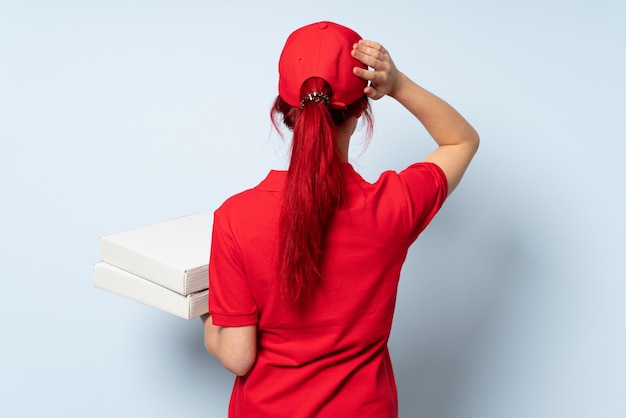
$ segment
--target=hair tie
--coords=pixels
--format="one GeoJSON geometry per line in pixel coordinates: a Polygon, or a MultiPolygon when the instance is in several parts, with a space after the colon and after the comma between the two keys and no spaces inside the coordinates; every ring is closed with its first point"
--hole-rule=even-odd
{"type": "Polygon", "coordinates": [[[328,105],[330,101],[330,97],[326,94],[322,92],[311,92],[303,97],[301,100],[301,108],[303,108],[305,104],[305,103],[312,102],[319,103],[323,103],[326,105],[328,105]]]}

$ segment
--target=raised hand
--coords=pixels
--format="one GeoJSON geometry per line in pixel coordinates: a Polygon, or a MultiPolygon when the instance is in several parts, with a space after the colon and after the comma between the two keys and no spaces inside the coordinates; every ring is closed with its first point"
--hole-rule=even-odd
{"type": "Polygon", "coordinates": [[[353,69],[354,74],[359,77],[370,82],[368,86],[364,88],[364,94],[372,99],[377,100],[386,95],[393,96],[402,73],[399,72],[389,54],[387,50],[380,44],[376,42],[367,40],[361,40],[353,45],[352,56],[372,69],[365,69],[357,67],[353,69]]]}

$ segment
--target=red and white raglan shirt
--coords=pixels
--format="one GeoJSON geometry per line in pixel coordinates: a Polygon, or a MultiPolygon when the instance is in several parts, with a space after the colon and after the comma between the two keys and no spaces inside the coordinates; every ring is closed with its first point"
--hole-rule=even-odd
{"type": "Polygon", "coordinates": [[[278,224],[283,186],[287,171],[272,171],[258,186],[229,198],[215,213],[209,274],[210,280],[209,305],[214,325],[229,327],[256,325],[258,330],[258,354],[255,364],[246,376],[236,378],[229,406],[229,417],[334,417],[385,418],[398,416],[397,393],[387,345],[392,323],[400,272],[409,247],[437,213],[447,195],[447,182],[443,171],[434,163],[416,163],[401,172],[385,171],[375,183],[368,183],[346,162],[343,167],[346,201],[335,214],[328,232],[323,269],[323,281],[305,309],[297,310],[282,299],[277,274],[278,224]]]}

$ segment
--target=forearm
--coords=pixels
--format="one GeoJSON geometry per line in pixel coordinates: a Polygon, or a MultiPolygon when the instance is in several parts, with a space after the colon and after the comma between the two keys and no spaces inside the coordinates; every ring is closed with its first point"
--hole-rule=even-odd
{"type": "Polygon", "coordinates": [[[394,98],[418,119],[424,126],[439,146],[467,144],[474,147],[478,147],[478,135],[474,129],[453,107],[443,100],[420,86],[403,73],[398,72],[394,89],[387,94],[394,98]]]}

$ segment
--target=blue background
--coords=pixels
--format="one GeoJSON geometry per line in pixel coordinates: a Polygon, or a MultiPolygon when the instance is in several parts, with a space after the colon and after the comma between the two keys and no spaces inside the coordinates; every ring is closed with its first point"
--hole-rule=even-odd
{"type": "MultiPolygon", "coordinates": [[[[287,35],[299,26],[322,19],[338,21],[387,46],[400,70],[454,105],[481,133],[482,146],[459,189],[411,250],[403,273],[390,345],[399,389],[401,416],[449,418],[626,417],[626,304],[624,163],[626,132],[625,80],[626,7],[622,1],[538,1],[338,2],[174,1],[0,1],[0,178],[1,274],[0,417],[220,417],[225,416],[233,377],[204,351],[200,320],[187,321],[93,288],[92,265],[99,260],[98,237],[196,212],[211,212],[228,196],[258,183],[270,168],[284,168],[288,141],[273,133],[268,114],[277,86],[277,60],[287,35]]],[[[365,178],[373,181],[385,168],[398,170],[426,155],[434,146],[420,125],[391,98],[374,103],[376,130],[369,147],[355,146],[352,161],[365,178]]]]}

